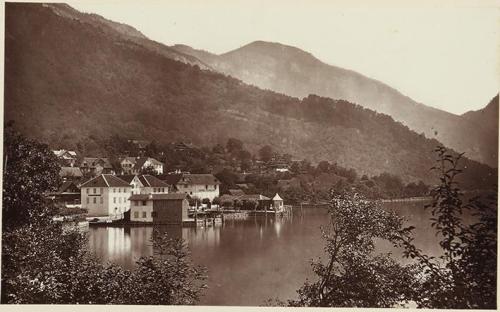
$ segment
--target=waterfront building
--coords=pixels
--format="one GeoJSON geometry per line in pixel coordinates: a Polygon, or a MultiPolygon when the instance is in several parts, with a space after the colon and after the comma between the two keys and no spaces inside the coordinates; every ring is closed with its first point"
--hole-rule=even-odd
{"type": "Polygon", "coordinates": [[[283,199],[278,195],[280,194],[276,193],[272,200],[273,204],[272,202],[273,209],[277,212],[280,212],[284,210],[284,208],[283,199]]]}
{"type": "Polygon", "coordinates": [[[130,197],[131,206],[130,215],[130,220],[133,222],[138,222],[159,224],[178,225],[182,224],[183,221],[188,219],[188,215],[189,203],[187,199],[187,195],[182,193],[172,193],[168,194],[135,194],[130,197]]]}
{"type": "Polygon", "coordinates": [[[89,216],[102,217],[110,217],[114,219],[122,219],[124,213],[130,209],[130,204],[129,199],[132,193],[132,188],[130,184],[123,180],[115,176],[108,174],[102,174],[86,182],[81,185],[81,202],[82,208],[87,209],[89,216]]]}

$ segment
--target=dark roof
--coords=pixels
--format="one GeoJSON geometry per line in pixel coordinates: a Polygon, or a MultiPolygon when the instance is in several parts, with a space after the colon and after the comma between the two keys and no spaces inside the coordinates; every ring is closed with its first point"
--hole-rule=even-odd
{"type": "Polygon", "coordinates": [[[246,194],[248,195],[243,195],[238,198],[238,199],[243,200],[257,200],[255,201],[264,200],[271,200],[270,198],[263,195],[257,194],[246,194]]]}
{"type": "Polygon", "coordinates": [[[159,176],[159,178],[169,185],[174,185],[178,183],[182,177],[182,174],[166,174],[168,175],[163,175],[159,176]]]}
{"type": "Polygon", "coordinates": [[[58,192],[59,194],[63,193],[68,192],[72,193],[79,192],[79,188],[78,187],[74,182],[70,181],[66,181],[59,187],[58,192]]]}
{"type": "Polygon", "coordinates": [[[132,182],[136,175],[117,175],[116,177],[121,179],[126,182],[130,184],[132,182]]]}
{"type": "Polygon", "coordinates": [[[95,168],[97,164],[102,164],[102,166],[103,168],[112,169],[112,166],[108,158],[102,157],[104,158],[85,157],[84,158],[82,162],[81,167],[84,167],[95,168]]]}
{"type": "Polygon", "coordinates": [[[145,200],[183,200],[187,198],[187,195],[183,193],[171,193],[167,194],[135,194],[130,197],[130,200],[142,201],[145,200]]]}
{"type": "Polygon", "coordinates": [[[211,174],[183,174],[181,180],[177,183],[180,184],[186,184],[205,185],[216,185],[221,184],[217,178],[211,174]]]}
{"type": "Polygon", "coordinates": [[[243,195],[245,194],[243,190],[239,189],[229,189],[228,191],[230,195],[243,195]]]}
{"type": "Polygon", "coordinates": [[[156,177],[151,175],[142,175],[138,177],[140,178],[139,179],[144,186],[151,187],[169,187],[169,185],[156,177]]]}
{"type": "Polygon", "coordinates": [[[82,184],[81,187],[130,187],[129,183],[117,177],[110,174],[102,174],[82,184]]]}
{"type": "Polygon", "coordinates": [[[138,157],[137,159],[136,157],[134,168],[138,170],[142,169],[143,165],[144,167],[145,162],[149,160],[149,162],[153,165],[162,165],[164,164],[155,159],[150,157],[138,157]]]}
{"type": "Polygon", "coordinates": [[[61,167],[59,174],[62,177],[82,177],[83,175],[79,167],[61,167]]]}

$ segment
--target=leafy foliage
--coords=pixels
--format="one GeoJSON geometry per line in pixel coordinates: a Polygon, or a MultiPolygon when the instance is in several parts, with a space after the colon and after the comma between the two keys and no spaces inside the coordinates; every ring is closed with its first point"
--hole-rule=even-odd
{"type": "Polygon", "coordinates": [[[2,220],[4,228],[29,223],[35,220],[46,222],[50,216],[55,211],[54,207],[45,203],[44,193],[56,190],[59,184],[59,172],[60,168],[57,157],[49,150],[47,145],[32,141],[27,139],[14,130],[12,124],[8,124],[5,129],[4,136],[4,159],[3,182],[3,216],[2,220]]]}
{"type": "Polygon", "coordinates": [[[308,281],[298,290],[299,300],[291,300],[287,303],[292,306],[337,307],[392,307],[411,298],[414,272],[414,266],[403,266],[391,258],[390,254],[375,254],[375,239],[381,239],[393,241],[402,227],[402,220],[394,214],[384,211],[379,203],[366,200],[357,194],[346,194],[334,195],[329,208],[330,220],[329,226],[323,230],[323,237],[326,242],[325,251],[328,257],[326,263],[320,260],[312,263],[313,269],[318,278],[315,282],[308,281]]]}
{"type": "Polygon", "coordinates": [[[466,202],[462,192],[457,184],[456,179],[461,172],[458,168],[461,155],[453,156],[446,149],[439,147],[435,150],[438,156],[436,170],[441,173],[440,183],[433,191],[433,202],[425,208],[432,210],[432,225],[440,239],[439,243],[443,254],[436,259],[426,255],[412,243],[411,232],[412,228],[408,228],[403,231],[401,244],[405,249],[405,256],[416,259],[420,269],[424,274],[416,293],[416,301],[420,307],[431,308],[444,308],[463,309],[468,308],[491,309],[496,307],[497,230],[497,198],[495,193],[482,200],[478,197],[473,197],[466,202]],[[471,224],[466,224],[462,217],[466,210],[477,219],[471,224]]]}

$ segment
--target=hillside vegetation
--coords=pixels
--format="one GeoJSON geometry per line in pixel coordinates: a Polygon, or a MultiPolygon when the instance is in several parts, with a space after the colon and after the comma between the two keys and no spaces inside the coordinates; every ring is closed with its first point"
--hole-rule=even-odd
{"type": "MultiPolygon", "coordinates": [[[[469,119],[421,104],[402,94],[398,91],[383,83],[353,71],[326,64],[309,53],[294,47],[272,42],[256,41],[235,50],[219,55],[212,54],[183,45],[172,46],[177,51],[195,56],[216,70],[240,79],[246,83],[292,96],[302,98],[312,94],[348,101],[390,116],[406,125],[417,133],[423,133],[429,138],[435,138],[447,146],[465,152],[471,158],[496,167],[498,160],[498,140],[494,138],[498,131],[498,114],[483,114],[481,119],[487,120],[488,127],[477,127],[477,123],[469,119]]],[[[492,103],[498,113],[498,99],[492,103]]]]}
{"type": "MultiPolygon", "coordinates": [[[[302,100],[249,86],[236,79],[192,65],[177,61],[158,51],[159,47],[156,43],[153,48],[93,19],[75,18],[79,13],[71,10],[71,15],[58,13],[59,5],[6,3],[5,52],[5,120],[14,120],[17,128],[27,135],[49,143],[54,148],[73,148],[97,154],[105,149],[100,143],[114,134],[132,138],[164,142],[188,140],[198,145],[212,145],[225,142],[229,137],[240,138],[252,152],[266,144],[283,153],[289,153],[298,158],[307,158],[314,162],[326,160],[371,176],[386,172],[400,176],[407,182],[422,180],[429,185],[437,182],[428,169],[434,164],[432,151],[439,142],[416,133],[390,117],[348,102],[310,95],[302,100]]],[[[470,170],[466,180],[478,187],[484,187],[496,182],[496,171],[484,165],[468,160],[464,163],[470,170]]],[[[139,36],[131,37],[147,40],[139,36]]]]}

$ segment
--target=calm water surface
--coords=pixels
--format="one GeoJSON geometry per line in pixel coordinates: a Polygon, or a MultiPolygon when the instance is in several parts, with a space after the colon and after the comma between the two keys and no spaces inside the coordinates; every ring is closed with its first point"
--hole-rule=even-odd
{"type": "MultiPolygon", "coordinates": [[[[328,218],[326,210],[322,208],[313,208],[303,209],[301,214],[299,208],[295,208],[292,217],[250,217],[244,220],[226,220],[224,225],[201,228],[159,227],[159,231],[167,231],[170,235],[183,238],[189,246],[193,261],[208,268],[208,283],[209,287],[200,303],[204,305],[260,305],[268,298],[288,299],[296,297],[296,290],[302,285],[306,278],[314,278],[311,271],[310,260],[323,255],[323,242],[320,234],[320,226],[326,224],[328,218]]],[[[89,245],[91,250],[104,261],[112,261],[130,268],[140,256],[153,255],[150,240],[153,230],[152,225],[143,227],[109,228],[90,228],[89,237],[89,245]]],[[[411,203],[386,204],[386,208],[394,211],[408,219],[410,224],[416,226],[416,245],[428,254],[437,255],[439,251],[437,240],[428,222],[431,213],[422,209],[424,202],[411,203]]],[[[401,251],[384,242],[378,242],[378,252],[391,252],[399,259],[401,251]]]]}

